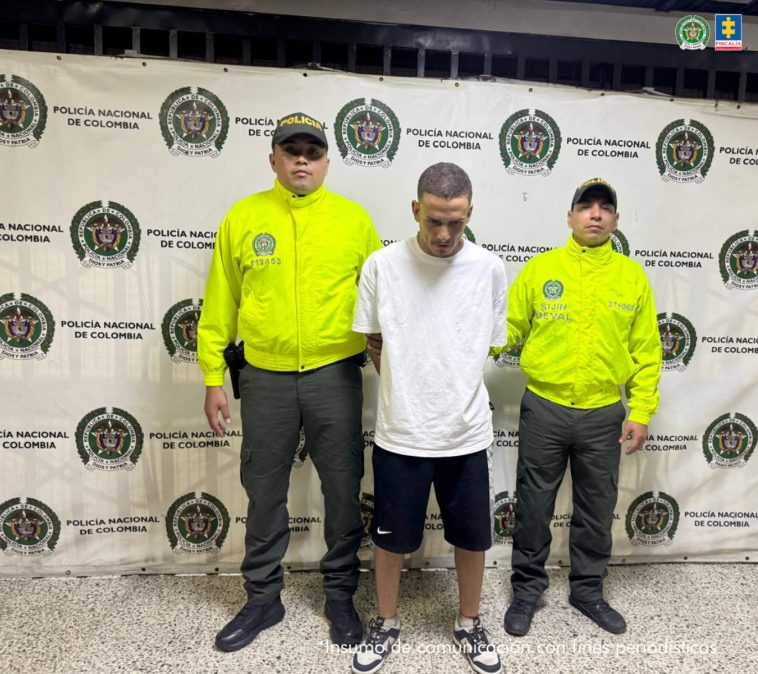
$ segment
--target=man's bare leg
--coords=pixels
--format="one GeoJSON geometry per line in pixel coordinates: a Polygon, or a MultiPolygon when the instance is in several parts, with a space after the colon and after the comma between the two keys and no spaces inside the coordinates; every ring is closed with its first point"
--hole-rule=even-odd
{"type": "Polygon", "coordinates": [[[404,561],[404,555],[385,550],[375,545],[375,576],[378,616],[387,619],[395,617],[397,613],[400,577],[404,561]]]}
{"type": "Polygon", "coordinates": [[[460,613],[463,617],[473,618],[478,617],[484,570],[485,556],[484,551],[472,551],[455,547],[455,565],[458,578],[460,613]]]}

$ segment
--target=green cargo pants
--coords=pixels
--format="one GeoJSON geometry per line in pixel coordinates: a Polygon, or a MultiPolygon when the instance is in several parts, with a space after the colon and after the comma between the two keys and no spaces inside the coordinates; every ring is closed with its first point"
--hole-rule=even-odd
{"type": "Polygon", "coordinates": [[[552,539],[550,527],[557,493],[570,460],[573,508],[569,542],[571,568],[569,578],[571,594],[580,601],[591,601],[603,598],[603,581],[612,545],[611,527],[617,498],[620,455],[619,439],[625,411],[621,401],[596,409],[574,409],[553,403],[527,390],[522,399],[520,414],[516,496],[516,522],[513,537],[512,574],[511,580],[514,598],[536,601],[549,585],[544,566],[549,554],[552,539]]]}
{"type": "Polygon", "coordinates": [[[354,357],[308,372],[273,372],[247,365],[240,374],[242,435],[241,480],[249,499],[246,524],[245,553],[241,568],[249,600],[259,605],[272,601],[283,588],[283,569],[281,563],[290,539],[287,504],[289,482],[301,426],[305,433],[307,450],[319,475],[324,502],[324,534],[327,550],[320,562],[326,599],[345,600],[351,598],[357,586],[359,571],[358,548],[364,534],[359,502],[360,482],[363,475],[362,398],[362,373],[354,357]]]}

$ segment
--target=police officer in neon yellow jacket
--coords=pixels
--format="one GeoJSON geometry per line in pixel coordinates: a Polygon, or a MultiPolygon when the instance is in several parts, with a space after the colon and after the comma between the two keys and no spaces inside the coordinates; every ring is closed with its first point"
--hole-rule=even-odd
{"type": "Polygon", "coordinates": [[[362,628],[352,602],[360,571],[357,551],[364,533],[359,504],[360,481],[363,474],[362,401],[361,365],[366,339],[351,330],[360,272],[365,259],[382,245],[366,211],[354,202],[327,191],[323,183],[328,170],[327,141],[322,124],[309,115],[295,113],[281,118],[273,135],[270,164],[277,177],[273,189],[251,195],[235,203],[219,227],[198,330],[198,357],[206,386],[205,411],[210,427],[222,436],[231,419],[224,389],[224,349],[239,336],[244,342],[245,365],[239,379],[242,424],[241,479],[248,496],[245,553],[241,568],[249,601],[216,636],[216,647],[231,652],[248,645],[260,631],[281,621],[285,612],[279,595],[283,587],[282,558],[286,551],[290,534],[287,501],[290,474],[302,427],[308,451],[320,477],[325,506],[324,533],[327,550],[321,561],[331,639],[342,646],[360,643],[362,628]]]}
{"type": "Polygon", "coordinates": [[[516,520],[513,537],[512,578],[513,600],[505,615],[504,628],[516,637],[528,633],[537,602],[549,583],[544,568],[551,545],[550,524],[556,496],[570,458],[573,489],[573,510],[570,534],[570,603],[603,628],[615,634],[626,630],[624,618],[603,600],[603,580],[612,545],[611,526],[616,501],[621,444],[627,441],[626,454],[636,452],[644,442],[650,417],[657,411],[662,352],[654,302],[649,283],[640,264],[613,250],[609,238],[618,223],[616,191],[607,181],[597,178],[584,182],[575,192],[567,218],[572,235],[564,247],[545,252],[528,261],[508,292],[508,350],[523,342],[520,365],[529,378],[520,409],[516,520]],[[620,387],[625,385],[629,404],[628,421],[621,400],[620,387]]]}

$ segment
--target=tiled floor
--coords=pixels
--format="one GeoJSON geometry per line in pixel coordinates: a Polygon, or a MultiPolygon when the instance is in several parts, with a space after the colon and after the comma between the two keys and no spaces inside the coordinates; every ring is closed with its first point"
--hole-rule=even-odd
{"type": "MultiPolygon", "coordinates": [[[[190,577],[156,576],[66,579],[0,579],[0,673],[5,674],[143,673],[162,672],[177,674],[349,673],[350,654],[334,652],[327,639],[328,627],[323,615],[320,576],[314,572],[289,573],[283,598],[287,611],[284,622],[264,632],[248,647],[231,655],[213,650],[213,635],[240,607],[244,598],[239,577],[200,576],[190,577]]],[[[483,622],[501,651],[506,674],[653,674],[758,674],[758,565],[696,565],[612,566],[606,585],[606,596],[625,616],[630,627],[625,635],[615,636],[605,633],[567,604],[567,570],[550,570],[551,584],[528,636],[518,639],[506,635],[501,627],[508,596],[507,574],[501,570],[487,570],[481,612],[483,622]]],[[[412,571],[403,574],[401,589],[401,642],[406,652],[393,652],[382,669],[383,674],[471,672],[462,655],[456,652],[450,635],[458,601],[454,573],[447,571],[412,571]]],[[[364,619],[373,614],[373,580],[365,573],[355,601],[364,619]]]]}

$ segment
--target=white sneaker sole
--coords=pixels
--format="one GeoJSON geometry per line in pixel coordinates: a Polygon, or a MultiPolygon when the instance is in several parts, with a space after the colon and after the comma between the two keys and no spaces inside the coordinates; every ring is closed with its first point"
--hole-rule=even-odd
{"type": "Polygon", "coordinates": [[[400,642],[398,637],[390,646],[389,649],[390,653],[388,653],[373,666],[369,669],[364,668],[356,669],[355,663],[351,664],[351,671],[355,674],[373,674],[378,671],[382,667],[395,645],[400,642]]]}
{"type": "Polygon", "coordinates": [[[497,670],[486,670],[479,667],[475,664],[467,654],[464,649],[463,643],[454,635],[453,638],[455,642],[461,650],[461,654],[466,658],[466,660],[472,668],[475,671],[479,674],[502,674],[502,663],[497,670]]]}

